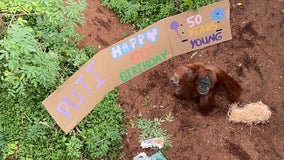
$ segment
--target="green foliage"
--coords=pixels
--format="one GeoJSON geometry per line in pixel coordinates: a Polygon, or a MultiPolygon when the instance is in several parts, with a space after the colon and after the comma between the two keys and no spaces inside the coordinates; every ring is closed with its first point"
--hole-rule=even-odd
{"type": "Polygon", "coordinates": [[[120,18],[121,22],[126,23],[134,23],[135,25],[138,29],[142,29],[166,17],[177,14],[177,13],[188,10],[196,10],[201,7],[212,3],[216,1],[217,0],[179,0],[173,1],[175,0],[146,0],[148,1],[142,0],[103,0],[103,5],[104,5],[115,11],[116,13],[120,18]]]}
{"type": "Polygon", "coordinates": [[[0,154],[2,160],[10,156],[21,159],[100,159],[114,159],[118,156],[117,152],[121,147],[122,134],[126,131],[122,125],[123,115],[122,117],[123,112],[117,104],[117,89],[108,94],[100,104],[82,121],[78,125],[75,130],[66,135],[60,130],[43,108],[34,110],[30,107],[25,108],[18,106],[6,106],[1,108],[2,110],[0,116],[0,154]]]}
{"type": "Polygon", "coordinates": [[[65,143],[67,151],[67,155],[68,157],[72,157],[74,159],[78,159],[82,158],[81,155],[82,155],[81,151],[83,147],[83,143],[79,138],[74,135],[70,137],[69,138],[69,142],[65,143]]]}
{"type": "Polygon", "coordinates": [[[217,1],[218,0],[180,0],[180,6],[181,10],[185,11],[186,10],[198,10],[200,7],[205,6],[209,4],[211,4],[217,1]]]}
{"type": "Polygon", "coordinates": [[[173,122],[174,120],[174,118],[171,112],[170,111],[168,115],[167,113],[165,120],[168,122],[173,122]]]}
{"type": "Polygon", "coordinates": [[[142,105],[144,106],[148,106],[152,103],[151,102],[148,96],[144,98],[142,105]]]}
{"type": "Polygon", "coordinates": [[[53,54],[53,52],[45,53],[42,50],[34,37],[34,33],[32,28],[28,27],[24,27],[17,24],[12,24],[6,35],[0,42],[0,47],[4,50],[0,50],[1,54],[0,60],[2,60],[1,70],[3,70],[3,74],[1,77],[2,89],[7,90],[7,92],[1,92],[1,95],[6,94],[5,99],[15,99],[16,96],[19,102],[20,100],[26,101],[30,99],[30,93],[37,94],[41,94],[42,90],[36,88],[40,86],[44,88],[51,88],[55,84],[56,80],[56,74],[59,70],[59,61],[56,54],[53,54]]]}
{"type": "Polygon", "coordinates": [[[156,22],[161,19],[169,16],[178,12],[174,9],[175,5],[175,2],[171,0],[166,0],[162,1],[158,0],[146,0],[148,1],[140,0],[103,0],[103,5],[104,5],[115,11],[120,18],[121,22],[126,23],[133,23],[140,29],[142,29],[155,22],[156,22]]]}
{"type": "Polygon", "coordinates": [[[161,124],[166,121],[161,119],[156,118],[152,120],[150,119],[145,119],[140,116],[138,120],[137,127],[137,128],[141,130],[141,134],[139,135],[139,139],[141,143],[144,140],[155,138],[161,138],[161,137],[165,139],[165,143],[163,149],[166,149],[172,146],[171,145],[170,137],[166,132],[166,131],[161,128],[161,124]]]}
{"type": "Polygon", "coordinates": [[[52,0],[48,1],[40,0],[29,1],[19,0],[4,0],[0,2],[1,20],[6,31],[0,41],[0,66],[1,72],[0,76],[1,80],[1,89],[0,93],[2,102],[11,101],[15,101],[16,96],[18,103],[28,104],[36,99],[40,101],[47,95],[46,90],[52,90],[61,83],[84,63],[88,60],[90,54],[82,50],[77,49],[75,45],[79,41],[80,37],[74,29],[74,26],[78,23],[82,23],[82,14],[78,13],[85,8],[86,3],[80,1],[76,2],[69,0],[64,3],[60,0],[52,0]]]}
{"type": "Polygon", "coordinates": [[[28,160],[37,159],[114,159],[117,155],[116,151],[120,148],[121,144],[123,130],[122,123],[122,111],[117,104],[117,91],[112,92],[78,125],[77,129],[72,131],[67,135],[64,134],[42,105],[41,103],[45,98],[51,92],[82,66],[88,59],[96,53],[96,50],[88,46],[82,49],[78,49],[76,45],[82,38],[74,29],[75,25],[83,22],[83,16],[81,12],[86,6],[85,1],[69,0],[64,1],[60,0],[1,0],[0,3],[0,159],[24,159],[28,160]]]}
{"type": "Polygon", "coordinates": [[[122,139],[122,135],[125,131],[125,129],[122,125],[123,118],[122,113],[123,115],[123,110],[118,106],[117,102],[117,98],[118,94],[117,90],[114,90],[105,97],[104,101],[97,105],[93,112],[92,111],[91,116],[87,116],[85,120],[77,126],[82,130],[82,136],[87,138],[85,138],[85,152],[88,154],[87,159],[92,159],[96,158],[101,159],[115,159],[118,155],[117,151],[123,146],[121,145],[122,139]]]}

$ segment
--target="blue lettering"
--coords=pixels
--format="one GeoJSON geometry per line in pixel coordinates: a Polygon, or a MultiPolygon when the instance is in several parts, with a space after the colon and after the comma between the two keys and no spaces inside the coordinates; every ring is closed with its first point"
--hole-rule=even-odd
{"type": "Polygon", "coordinates": [[[136,38],[130,38],[129,42],[130,42],[131,47],[134,51],[136,48],[136,38]]]}
{"type": "Polygon", "coordinates": [[[158,33],[158,28],[156,27],[154,27],[151,32],[150,30],[146,32],[147,37],[150,43],[153,43],[157,41],[158,33]]]}
{"type": "Polygon", "coordinates": [[[138,38],[137,36],[139,44],[140,46],[144,46],[144,42],[145,36],[143,34],[139,34],[141,35],[138,35],[138,38]]]}
{"type": "Polygon", "coordinates": [[[122,54],[123,56],[122,49],[121,51],[120,45],[117,45],[111,48],[112,57],[115,59],[121,56],[122,54]]]}
{"type": "Polygon", "coordinates": [[[148,40],[151,44],[157,41],[158,39],[158,27],[156,26],[149,30],[144,33],[140,34],[135,37],[130,38],[129,40],[123,43],[115,45],[115,46],[110,48],[111,54],[114,60],[132,51],[136,50],[139,45],[141,47],[145,45],[145,40],[148,40]]]}
{"type": "Polygon", "coordinates": [[[129,53],[130,51],[130,49],[127,43],[123,43],[122,46],[123,54],[129,53]]]}

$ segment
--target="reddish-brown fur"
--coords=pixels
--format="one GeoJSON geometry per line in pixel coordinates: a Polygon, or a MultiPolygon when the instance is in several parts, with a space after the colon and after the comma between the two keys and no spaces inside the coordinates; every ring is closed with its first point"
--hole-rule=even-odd
{"type": "Polygon", "coordinates": [[[175,69],[175,75],[171,77],[170,82],[175,88],[175,95],[177,98],[193,100],[194,99],[199,99],[200,109],[202,111],[206,111],[210,109],[216,105],[215,99],[216,89],[217,86],[220,85],[226,90],[228,99],[232,103],[238,101],[241,95],[242,89],[238,82],[236,81],[224,71],[217,67],[209,65],[205,65],[199,62],[195,62],[197,63],[188,64],[180,66],[175,69]],[[205,77],[205,76],[209,76],[212,83],[210,84],[209,91],[206,95],[201,95],[197,89],[199,80],[205,77]]]}

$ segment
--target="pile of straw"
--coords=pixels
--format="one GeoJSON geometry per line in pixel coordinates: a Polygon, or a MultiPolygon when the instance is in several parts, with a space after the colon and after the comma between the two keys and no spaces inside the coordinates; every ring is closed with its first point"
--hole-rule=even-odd
{"type": "Polygon", "coordinates": [[[271,116],[271,111],[268,106],[259,101],[259,102],[247,104],[243,106],[241,106],[238,104],[231,104],[228,113],[228,121],[231,122],[240,122],[249,124],[253,124],[264,123],[268,121],[268,120],[271,116]]]}

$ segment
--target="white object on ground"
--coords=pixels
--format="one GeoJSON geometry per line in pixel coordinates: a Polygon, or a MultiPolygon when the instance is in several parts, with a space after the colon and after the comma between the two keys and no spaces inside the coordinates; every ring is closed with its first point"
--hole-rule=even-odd
{"type": "Polygon", "coordinates": [[[164,138],[152,138],[154,139],[143,140],[141,143],[141,147],[143,148],[158,147],[160,150],[163,146],[165,141],[164,138]]]}
{"type": "Polygon", "coordinates": [[[143,152],[133,158],[133,160],[150,160],[150,158],[145,154],[147,153],[143,152]]]}

